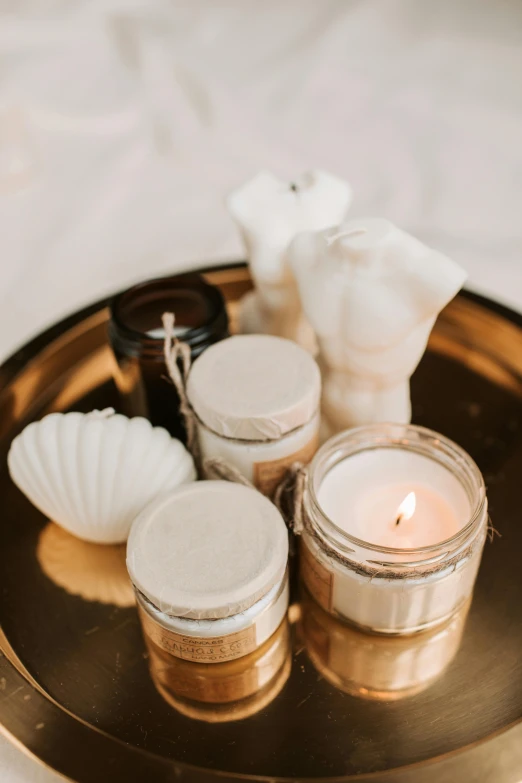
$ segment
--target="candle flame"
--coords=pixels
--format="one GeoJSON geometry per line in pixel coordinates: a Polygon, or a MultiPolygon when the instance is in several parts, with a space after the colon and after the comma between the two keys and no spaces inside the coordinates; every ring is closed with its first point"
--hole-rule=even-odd
{"type": "Polygon", "coordinates": [[[397,520],[396,524],[399,524],[400,521],[404,519],[410,519],[413,515],[415,511],[416,507],[416,497],[415,492],[410,492],[405,498],[399,506],[397,510],[397,520]]]}

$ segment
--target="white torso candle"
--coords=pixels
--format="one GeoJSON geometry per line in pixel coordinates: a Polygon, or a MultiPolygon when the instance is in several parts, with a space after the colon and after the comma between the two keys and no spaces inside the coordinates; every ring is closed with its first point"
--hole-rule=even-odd
{"type": "Polygon", "coordinates": [[[304,319],[294,279],[286,257],[288,245],[298,232],[322,230],[343,221],[351,201],[351,188],[346,182],[325,172],[317,170],[305,173],[292,182],[283,182],[269,172],[263,170],[251,180],[228,196],[227,208],[241,230],[256,290],[243,299],[240,314],[240,330],[245,333],[266,333],[293,339],[309,348],[313,338],[310,328],[304,319]]]}
{"type": "Polygon", "coordinates": [[[409,422],[411,417],[409,379],[425,351],[428,338],[438,313],[457,293],[466,278],[465,271],[447,257],[431,249],[385,220],[368,219],[348,222],[328,231],[302,233],[294,239],[289,249],[289,260],[297,282],[303,309],[317,336],[323,375],[323,421],[326,433],[331,434],[349,427],[381,421],[409,422]]]}

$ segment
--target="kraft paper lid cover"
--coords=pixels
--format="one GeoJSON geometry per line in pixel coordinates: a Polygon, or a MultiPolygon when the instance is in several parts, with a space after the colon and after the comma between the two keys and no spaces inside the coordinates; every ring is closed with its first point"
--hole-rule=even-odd
{"type": "Polygon", "coordinates": [[[167,497],[159,498],[139,515],[132,526],[127,548],[127,565],[132,582],[158,609],[170,615],[198,619],[216,619],[231,616],[249,608],[283,578],[288,559],[288,533],[281,514],[270,501],[254,489],[227,481],[200,481],[181,487],[167,497]]]}
{"type": "Polygon", "coordinates": [[[222,436],[242,440],[275,440],[308,422],[318,410],[321,390],[320,372],[316,362],[308,352],[290,340],[268,335],[237,335],[222,341],[208,348],[195,362],[189,375],[187,391],[190,402],[197,416],[209,429],[222,436]]]}

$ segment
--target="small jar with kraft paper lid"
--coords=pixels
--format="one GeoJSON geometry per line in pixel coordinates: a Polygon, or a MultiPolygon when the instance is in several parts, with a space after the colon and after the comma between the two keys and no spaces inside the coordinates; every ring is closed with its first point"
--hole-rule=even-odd
{"type": "Polygon", "coordinates": [[[231,661],[253,652],[272,636],[285,617],[288,604],[288,535],[282,516],[273,504],[257,491],[239,484],[222,481],[200,481],[182,486],[173,493],[152,503],[135,519],[127,545],[127,568],[136,593],[139,614],[146,639],[162,650],[184,660],[211,663],[231,661]]]}
{"type": "Polygon", "coordinates": [[[212,346],[196,360],[189,375],[187,390],[189,400],[197,419],[202,460],[217,458],[235,468],[264,494],[271,496],[289,467],[295,462],[308,463],[317,449],[319,440],[321,380],[318,366],[309,353],[290,340],[268,335],[242,335],[231,337],[212,346]]]}

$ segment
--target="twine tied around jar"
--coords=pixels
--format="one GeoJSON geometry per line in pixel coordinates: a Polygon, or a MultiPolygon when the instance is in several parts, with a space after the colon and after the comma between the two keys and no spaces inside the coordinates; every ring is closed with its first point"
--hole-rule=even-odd
{"type": "Polygon", "coordinates": [[[254,485],[244,476],[240,472],[238,469],[231,465],[221,458],[207,458],[203,464],[203,474],[209,478],[215,478],[241,484],[250,488],[255,489],[254,485]]]}
{"type": "Polygon", "coordinates": [[[277,487],[274,494],[273,501],[276,506],[286,520],[289,528],[296,536],[301,535],[304,525],[304,495],[306,484],[307,473],[306,468],[302,463],[297,462],[292,464],[277,487]]]}
{"type": "MultiPolygon", "coordinates": [[[[285,520],[288,528],[295,535],[301,535],[304,526],[303,515],[304,494],[306,482],[306,468],[302,463],[296,462],[289,468],[281,481],[276,488],[272,500],[285,520]]],[[[220,458],[209,458],[203,462],[203,471],[205,476],[238,483],[256,490],[255,485],[242,475],[239,470],[220,458]]]]}
{"type": "MultiPolygon", "coordinates": [[[[273,501],[285,520],[290,531],[299,536],[303,529],[303,506],[306,481],[306,468],[302,463],[296,462],[288,470],[274,492],[273,501]]],[[[209,478],[215,478],[241,484],[255,490],[255,485],[242,475],[239,470],[220,458],[209,458],[203,462],[203,472],[209,478]]]]}
{"type": "MultiPolygon", "coordinates": [[[[251,488],[256,488],[239,470],[221,458],[209,458],[202,463],[198,436],[196,415],[190,404],[187,394],[186,387],[191,365],[191,350],[188,344],[178,339],[174,332],[175,317],[173,313],[166,312],[161,316],[165,334],[164,341],[164,358],[169,377],[175,388],[180,401],[180,410],[187,436],[187,447],[194,459],[198,472],[208,477],[235,482],[251,488]]],[[[287,521],[289,529],[296,535],[300,535],[303,529],[303,501],[306,478],[306,471],[303,463],[295,462],[288,470],[276,489],[273,498],[273,502],[287,521]]]]}
{"type": "Polygon", "coordinates": [[[169,376],[177,392],[180,402],[180,413],[182,417],[187,437],[187,447],[194,459],[196,466],[199,472],[201,459],[197,429],[196,416],[189,402],[186,390],[186,386],[191,364],[191,350],[188,344],[178,339],[174,332],[175,317],[173,313],[165,312],[162,317],[162,321],[165,333],[164,342],[164,359],[169,376]]]}

